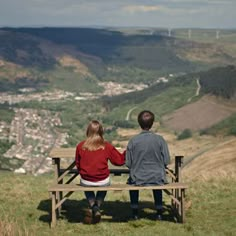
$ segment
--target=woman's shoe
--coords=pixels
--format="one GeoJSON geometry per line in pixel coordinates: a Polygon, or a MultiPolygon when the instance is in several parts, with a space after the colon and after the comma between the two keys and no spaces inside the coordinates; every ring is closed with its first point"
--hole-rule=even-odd
{"type": "Polygon", "coordinates": [[[93,217],[93,223],[95,224],[99,223],[101,219],[101,214],[100,209],[96,204],[92,207],[93,217]]]}
{"type": "Polygon", "coordinates": [[[92,209],[86,209],[85,211],[84,222],[83,220],[84,224],[92,224],[93,220],[93,214],[92,209]]]}

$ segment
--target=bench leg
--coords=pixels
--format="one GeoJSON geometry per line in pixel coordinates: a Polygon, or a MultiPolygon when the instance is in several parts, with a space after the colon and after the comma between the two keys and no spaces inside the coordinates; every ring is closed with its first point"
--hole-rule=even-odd
{"type": "Polygon", "coordinates": [[[56,195],[57,192],[52,192],[52,204],[51,219],[51,226],[52,228],[56,226],[57,217],[56,210],[56,199],[57,195],[56,197],[57,193],[56,195]]]}
{"type": "Polygon", "coordinates": [[[181,193],[180,196],[181,194],[180,199],[181,204],[180,208],[181,206],[180,212],[181,210],[180,218],[180,222],[183,223],[185,222],[185,208],[184,210],[185,206],[185,198],[184,200],[185,196],[185,190],[183,189],[181,189],[181,193]]]}
{"type": "MultiPolygon", "coordinates": [[[[171,197],[171,205],[172,211],[174,208],[174,204],[175,204],[173,199],[171,197]]],[[[174,195],[174,190],[172,188],[171,193],[173,197],[174,195]]]]}
{"type": "MultiPolygon", "coordinates": [[[[57,192],[56,193],[56,203],[60,202],[63,198],[63,192],[61,191],[57,192]]],[[[57,211],[59,216],[61,214],[62,206],[61,206],[59,207],[58,207],[57,211]]],[[[59,184],[64,184],[62,182],[59,184]]]]}
{"type": "MultiPolygon", "coordinates": [[[[182,203],[175,201],[173,203],[173,208],[172,208],[174,213],[176,216],[177,222],[179,222],[179,218],[180,212],[179,214],[180,204],[182,203]]],[[[179,202],[179,191],[178,189],[174,189],[173,191],[172,189],[174,198],[178,200],[179,202]]]]}
{"type": "Polygon", "coordinates": [[[185,191],[186,190],[182,189],[177,191],[179,192],[178,195],[179,204],[177,204],[176,212],[177,214],[177,221],[180,223],[184,223],[185,219],[185,208],[184,210],[185,206],[184,201],[185,195],[185,191]]]}

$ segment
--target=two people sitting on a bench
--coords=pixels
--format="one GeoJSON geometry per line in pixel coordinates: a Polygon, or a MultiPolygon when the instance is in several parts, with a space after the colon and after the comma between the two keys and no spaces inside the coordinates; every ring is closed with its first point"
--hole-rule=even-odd
{"type": "MultiPolygon", "coordinates": [[[[103,130],[102,126],[98,121],[94,120],[89,123],[87,130],[87,138],[76,146],[76,165],[81,177],[80,184],[84,186],[105,186],[110,185],[108,162],[109,159],[113,165],[126,165],[130,170],[130,175],[127,183],[133,185],[162,185],[166,183],[166,179],[165,166],[169,164],[170,158],[167,144],[162,136],[155,134],[150,131],[154,121],[154,114],[149,111],[142,111],[138,116],[138,122],[142,130],[141,133],[131,139],[128,144],[127,148],[128,149],[121,154],[114,146],[104,140],[103,135],[103,130]]],[[[87,223],[98,223],[101,218],[100,207],[106,196],[106,191],[97,191],[96,195],[93,191],[85,191],[85,195],[90,207],[86,212],[84,222],[87,223]]],[[[130,190],[130,197],[132,212],[132,216],[134,220],[138,219],[138,212],[139,190],[130,190]]],[[[153,190],[153,193],[156,210],[157,208],[156,219],[161,221],[162,215],[162,190],[153,190]]]]}

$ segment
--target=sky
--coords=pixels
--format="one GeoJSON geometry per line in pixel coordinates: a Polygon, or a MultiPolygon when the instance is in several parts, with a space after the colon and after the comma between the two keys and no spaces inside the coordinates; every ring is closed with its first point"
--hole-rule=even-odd
{"type": "Polygon", "coordinates": [[[111,27],[152,27],[175,28],[215,28],[219,29],[230,28],[236,28],[236,0],[0,0],[0,27],[10,26],[11,27],[40,27],[44,26],[93,27],[111,27]]]}

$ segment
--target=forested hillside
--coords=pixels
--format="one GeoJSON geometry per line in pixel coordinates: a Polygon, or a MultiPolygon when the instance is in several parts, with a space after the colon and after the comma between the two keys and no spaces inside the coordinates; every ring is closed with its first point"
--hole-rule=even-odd
{"type": "Polygon", "coordinates": [[[105,107],[109,110],[114,108],[121,104],[125,105],[126,104],[136,104],[136,105],[144,102],[152,97],[158,96],[163,93],[167,95],[168,98],[168,91],[166,90],[173,88],[178,89],[176,88],[181,88],[184,93],[186,87],[191,86],[191,84],[195,83],[195,77],[192,73],[187,75],[181,76],[174,78],[169,78],[168,82],[164,82],[156,83],[141,91],[138,91],[134,92],[111,97],[105,96],[101,99],[105,107]]]}
{"type": "Polygon", "coordinates": [[[228,66],[224,67],[218,67],[210,70],[206,72],[199,73],[200,81],[201,86],[204,93],[209,93],[215,95],[224,97],[229,99],[230,98],[236,98],[236,67],[234,66],[228,66]]]}
{"type": "Polygon", "coordinates": [[[223,97],[227,99],[235,98],[236,94],[236,67],[232,65],[231,66],[219,67],[214,68],[206,71],[191,73],[173,78],[169,78],[168,83],[160,83],[154,84],[147,88],[141,91],[134,92],[122,95],[110,97],[103,97],[102,100],[105,106],[108,110],[116,107],[122,104],[139,104],[150,98],[161,94],[162,93],[167,93],[167,89],[172,88],[182,88],[184,94],[184,92],[186,87],[193,85],[196,86],[196,81],[198,78],[201,86],[199,89],[202,94],[210,94],[223,97]]]}
{"type": "Polygon", "coordinates": [[[169,73],[172,68],[178,71],[184,71],[193,68],[188,61],[186,61],[178,57],[173,49],[175,45],[175,40],[171,38],[157,34],[153,35],[125,35],[118,31],[102,29],[78,28],[21,28],[19,29],[5,29],[8,31],[18,33],[20,32],[25,34],[37,36],[42,39],[46,39],[61,45],[72,45],[83,53],[96,56],[102,59],[105,64],[127,65],[127,63],[130,65],[147,69],[163,69],[169,67],[169,73]]]}

